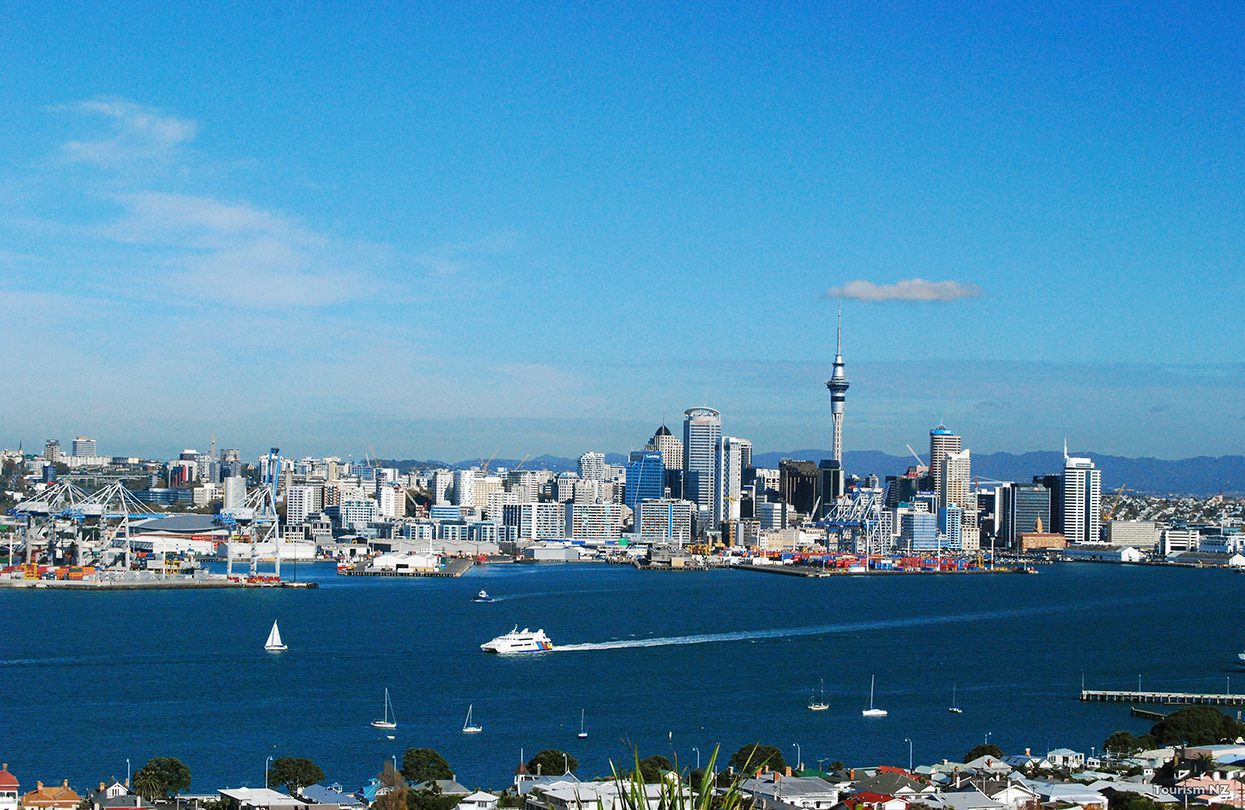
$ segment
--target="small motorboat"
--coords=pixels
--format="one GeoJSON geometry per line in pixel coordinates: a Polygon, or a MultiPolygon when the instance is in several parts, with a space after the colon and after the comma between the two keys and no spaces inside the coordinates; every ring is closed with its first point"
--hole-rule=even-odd
{"type": "Polygon", "coordinates": [[[485,590],[481,589],[474,598],[472,602],[481,603],[489,603],[494,601],[493,597],[485,590]]]}

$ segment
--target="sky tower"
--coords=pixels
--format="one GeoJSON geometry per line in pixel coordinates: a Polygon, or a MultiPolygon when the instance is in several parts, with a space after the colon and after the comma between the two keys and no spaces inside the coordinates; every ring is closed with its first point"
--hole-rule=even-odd
{"type": "Polygon", "coordinates": [[[845,375],[844,364],[841,348],[841,306],[838,313],[836,345],[836,353],[833,364],[832,377],[826,381],[826,387],[830,390],[831,408],[833,424],[833,459],[842,464],[842,430],[846,393],[850,385],[845,375]]]}

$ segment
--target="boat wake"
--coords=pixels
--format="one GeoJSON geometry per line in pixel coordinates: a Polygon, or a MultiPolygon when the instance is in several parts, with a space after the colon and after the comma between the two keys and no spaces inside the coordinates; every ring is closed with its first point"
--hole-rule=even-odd
{"type": "Polygon", "coordinates": [[[1144,601],[1144,597],[1125,598],[1078,603],[1074,606],[1051,605],[1001,610],[840,623],[775,629],[735,631],[662,637],[614,640],[603,642],[558,645],[553,649],[558,652],[577,652],[759,640],[829,635],[886,629],[927,626],[965,622],[1006,619],[1061,611],[1097,609],[1122,603],[1144,601]]]}

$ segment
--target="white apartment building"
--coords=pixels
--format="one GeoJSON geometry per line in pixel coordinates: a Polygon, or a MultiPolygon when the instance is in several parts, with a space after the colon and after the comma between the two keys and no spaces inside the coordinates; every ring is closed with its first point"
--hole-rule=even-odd
{"type": "Polygon", "coordinates": [[[528,502],[529,503],[505,504],[502,508],[503,525],[514,529],[514,539],[519,540],[539,540],[565,537],[563,503],[551,503],[528,502]]]}

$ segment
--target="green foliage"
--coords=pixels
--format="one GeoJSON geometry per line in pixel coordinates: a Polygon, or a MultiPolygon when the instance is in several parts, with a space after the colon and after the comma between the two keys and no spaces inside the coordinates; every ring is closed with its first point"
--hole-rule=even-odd
{"type": "Polygon", "coordinates": [[[1238,736],[1245,736],[1245,725],[1219,710],[1209,706],[1187,706],[1162,719],[1151,728],[1150,735],[1158,745],[1199,745],[1212,744],[1235,740],[1238,736]]]}
{"type": "Polygon", "coordinates": [[[714,790],[713,778],[719,750],[715,748],[698,781],[692,781],[675,765],[666,776],[658,781],[659,795],[654,802],[649,800],[645,787],[647,783],[637,754],[632,768],[626,771],[613,770],[613,778],[619,789],[619,802],[615,810],[649,810],[654,806],[667,810],[744,810],[751,807],[751,799],[740,792],[738,786],[747,774],[739,772],[725,784],[720,784],[718,792],[714,790]]]}
{"type": "Polygon", "coordinates": [[[453,779],[453,773],[448,763],[435,749],[427,748],[410,748],[405,751],[402,760],[401,774],[407,779],[416,783],[440,779],[453,779]]]}
{"type": "Polygon", "coordinates": [[[1108,737],[1103,744],[1103,750],[1115,754],[1126,755],[1156,747],[1154,738],[1149,735],[1136,736],[1126,731],[1117,731],[1108,737]]]}
{"type": "Polygon", "coordinates": [[[784,771],[787,764],[781,750],[773,745],[763,745],[758,742],[741,748],[728,760],[728,765],[736,771],[750,774],[759,769],[764,770],[784,771]]]}
{"type": "Polygon", "coordinates": [[[1108,810],[1159,810],[1159,805],[1149,798],[1131,791],[1119,791],[1108,788],[1104,792],[1108,799],[1108,810]]]}
{"type": "Polygon", "coordinates": [[[520,797],[514,794],[508,793],[504,793],[499,796],[498,805],[499,808],[520,808],[524,806],[524,800],[520,797]]]}
{"type": "Polygon", "coordinates": [[[407,795],[407,810],[453,810],[460,802],[461,796],[443,794],[438,790],[410,790],[407,795]]]}
{"type": "MultiPolygon", "coordinates": [[[[371,806],[372,810],[408,810],[408,796],[410,792],[406,782],[401,773],[395,770],[391,761],[387,759],[379,776],[382,787],[376,799],[371,806]]],[[[428,750],[430,749],[408,749],[407,754],[413,751],[428,750]]]]}
{"type": "Polygon", "coordinates": [[[268,772],[268,780],[270,784],[283,785],[290,794],[295,794],[300,789],[320,782],[325,776],[324,772],[311,759],[283,756],[273,760],[268,772]]]}
{"type": "Polygon", "coordinates": [[[667,772],[673,770],[673,765],[668,758],[660,755],[655,755],[638,760],[637,765],[642,776],[647,783],[654,783],[660,780],[663,772],[667,772]]]}
{"type": "Polygon", "coordinates": [[[576,772],[578,765],[576,758],[558,749],[546,749],[537,753],[526,765],[527,769],[533,774],[540,773],[544,775],[557,775],[576,772]]]}
{"type": "Polygon", "coordinates": [[[151,801],[160,798],[166,798],[189,788],[191,783],[191,774],[189,768],[178,759],[170,757],[157,757],[150,760],[135,773],[133,783],[138,794],[151,801]]]}
{"type": "Polygon", "coordinates": [[[992,757],[996,759],[1003,759],[1004,753],[1000,747],[992,743],[983,743],[975,746],[964,754],[963,762],[970,762],[981,757],[986,756],[992,757]]]}

